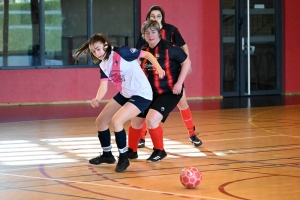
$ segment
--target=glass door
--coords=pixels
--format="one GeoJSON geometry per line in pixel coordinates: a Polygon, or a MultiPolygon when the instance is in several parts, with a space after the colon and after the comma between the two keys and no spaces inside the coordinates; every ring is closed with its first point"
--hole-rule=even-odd
{"type": "Polygon", "coordinates": [[[221,77],[221,92],[223,96],[246,96],[257,95],[280,94],[282,90],[282,62],[281,40],[282,30],[280,0],[221,0],[222,11],[221,24],[222,30],[221,54],[223,55],[221,77]]]}

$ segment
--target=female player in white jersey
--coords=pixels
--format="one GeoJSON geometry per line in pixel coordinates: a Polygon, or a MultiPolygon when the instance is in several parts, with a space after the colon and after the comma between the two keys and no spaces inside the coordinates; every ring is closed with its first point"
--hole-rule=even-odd
{"type": "Polygon", "coordinates": [[[103,152],[102,154],[90,160],[89,163],[96,165],[103,163],[113,164],[116,161],[111,151],[111,137],[109,128],[109,124],[111,121],[113,127],[117,145],[119,152],[119,159],[115,169],[116,172],[120,172],[125,171],[130,164],[128,159],[127,152],[126,133],[123,127],[124,123],[132,118],[145,111],[149,106],[153,97],[151,86],[146,76],[142,70],[137,60],[140,58],[146,58],[154,65],[159,78],[164,78],[165,72],[155,58],[151,53],[133,48],[112,46],[104,35],[100,34],[95,34],[90,37],[91,38],[74,52],[77,60],[81,54],[85,53],[91,56],[94,63],[99,63],[101,76],[100,85],[95,98],[90,102],[93,108],[99,107],[99,103],[106,93],[108,89],[108,81],[112,81],[119,91],[107,104],[96,119],[96,125],[98,132],[98,136],[103,152]]]}

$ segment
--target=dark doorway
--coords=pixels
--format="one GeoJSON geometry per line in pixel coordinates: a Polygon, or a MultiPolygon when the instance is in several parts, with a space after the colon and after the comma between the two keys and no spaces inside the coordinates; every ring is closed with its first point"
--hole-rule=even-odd
{"type": "Polygon", "coordinates": [[[221,75],[221,93],[224,97],[229,96],[248,96],[257,95],[282,94],[282,18],[282,2],[279,0],[221,0],[221,55],[222,60],[221,75]]]}

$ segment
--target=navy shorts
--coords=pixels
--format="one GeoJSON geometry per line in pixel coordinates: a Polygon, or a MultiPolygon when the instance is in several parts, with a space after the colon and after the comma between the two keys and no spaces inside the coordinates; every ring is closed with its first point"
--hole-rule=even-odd
{"type": "Polygon", "coordinates": [[[135,95],[130,98],[127,98],[122,95],[119,93],[117,93],[113,98],[114,100],[122,106],[129,102],[135,105],[141,112],[142,113],[144,113],[147,108],[149,108],[150,104],[151,104],[151,100],[146,99],[140,96],[135,95]]]}
{"type": "Polygon", "coordinates": [[[162,118],[161,122],[165,122],[169,114],[177,105],[182,97],[183,93],[183,89],[179,95],[177,95],[172,93],[172,91],[168,92],[158,95],[154,95],[153,100],[149,108],[145,110],[145,112],[143,115],[142,113],[137,116],[145,119],[149,109],[153,109],[157,111],[161,114],[163,115],[163,120],[162,118]]]}

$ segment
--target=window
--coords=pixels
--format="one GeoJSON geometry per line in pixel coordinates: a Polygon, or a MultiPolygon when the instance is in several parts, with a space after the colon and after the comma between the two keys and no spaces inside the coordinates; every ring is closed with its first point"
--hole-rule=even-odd
{"type": "Polygon", "coordinates": [[[138,17],[134,10],[138,0],[98,0],[96,1],[88,0],[0,0],[0,69],[50,68],[83,67],[94,67],[93,63],[82,57],[79,62],[75,62],[73,56],[74,51],[90,37],[93,33],[102,33],[108,36],[110,42],[114,45],[121,45],[134,46],[134,41],[137,23],[134,21],[138,17]]]}
{"type": "Polygon", "coordinates": [[[33,7],[33,11],[31,13],[31,5],[35,4],[24,1],[9,1],[5,0],[0,2],[0,36],[0,66],[29,66],[40,61],[34,61],[33,55],[38,55],[38,49],[36,49],[39,45],[39,39],[38,18],[32,18],[32,16],[37,15],[36,11],[33,7]]]}

